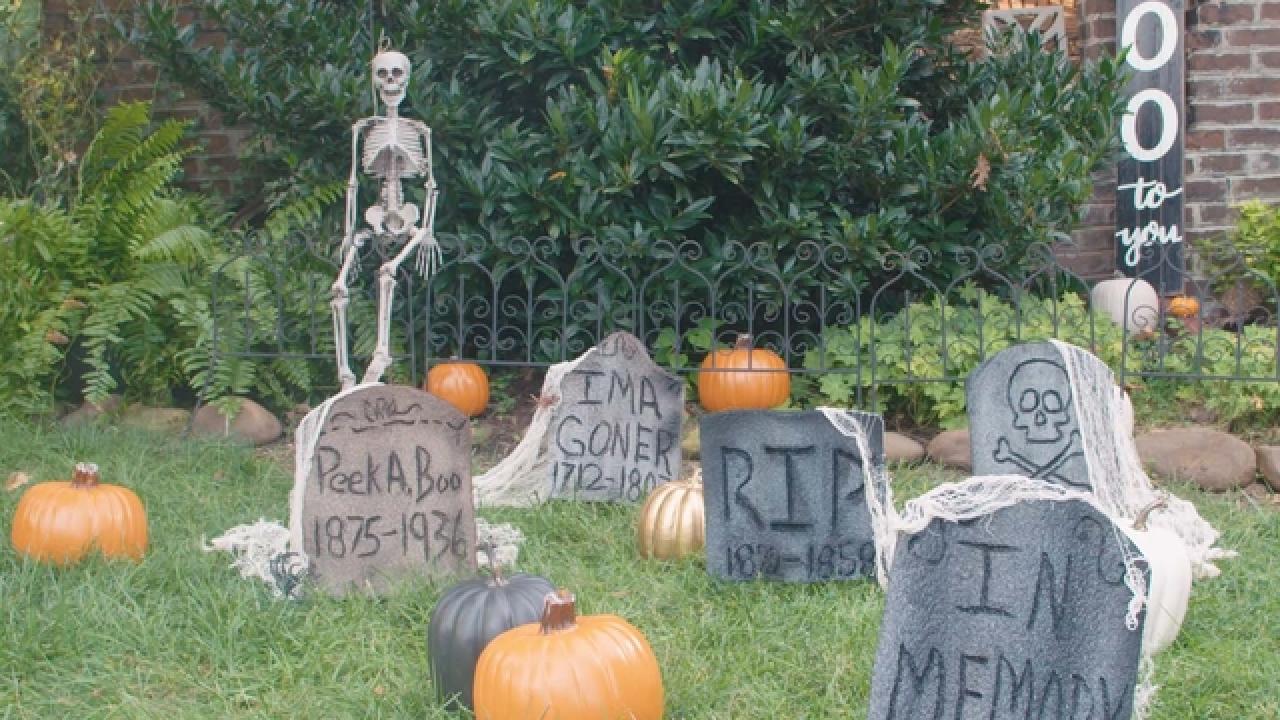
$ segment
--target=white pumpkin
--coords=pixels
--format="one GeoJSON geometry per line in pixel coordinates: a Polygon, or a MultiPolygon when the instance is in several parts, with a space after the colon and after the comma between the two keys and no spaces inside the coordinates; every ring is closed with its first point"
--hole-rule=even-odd
{"type": "Polygon", "coordinates": [[[1117,277],[1099,282],[1092,289],[1090,295],[1090,304],[1092,308],[1103,311],[1116,323],[1123,326],[1128,334],[1152,334],[1158,327],[1160,301],[1155,289],[1148,281],[1136,278],[1117,277]]]}
{"type": "Polygon", "coordinates": [[[1148,526],[1146,522],[1150,512],[1165,505],[1162,499],[1140,512],[1131,526],[1124,528],[1126,534],[1138,548],[1147,562],[1149,570],[1148,594],[1142,645],[1144,655],[1153,656],[1173,643],[1179,632],[1187,610],[1192,583],[1192,565],[1185,544],[1179,536],[1168,530],[1148,526]]]}

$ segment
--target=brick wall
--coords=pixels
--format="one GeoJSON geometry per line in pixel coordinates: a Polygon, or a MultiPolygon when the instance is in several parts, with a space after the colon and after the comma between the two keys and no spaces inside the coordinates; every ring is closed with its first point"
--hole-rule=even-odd
{"type": "MultiPolygon", "coordinates": [[[[1236,207],[1250,198],[1280,203],[1280,0],[1231,0],[1227,2],[1187,2],[1185,43],[1187,55],[1185,159],[1185,236],[1192,247],[1218,239],[1233,226],[1236,207]]],[[[1113,269],[1114,175],[1099,177],[1093,202],[1086,207],[1085,221],[1075,235],[1077,247],[1063,254],[1079,272],[1091,276],[1108,274],[1113,269]]],[[[1088,58],[1115,51],[1115,0],[1080,0],[1080,24],[1083,55],[1088,58]]]]}
{"type": "MultiPolygon", "coordinates": [[[[231,194],[239,169],[239,150],[250,135],[247,129],[234,127],[224,122],[219,113],[181,88],[159,80],[156,66],[140,57],[134,48],[116,40],[116,34],[96,16],[90,16],[89,28],[99,33],[112,45],[102,83],[104,107],[127,101],[152,100],[155,115],[159,120],[173,117],[193,120],[195,124],[191,135],[200,148],[186,160],[183,184],[190,189],[214,192],[226,196],[231,194]]],[[[44,24],[42,29],[47,38],[75,32],[81,27],[81,19],[93,4],[80,0],[44,0],[44,24]]],[[[217,46],[223,41],[223,33],[198,27],[199,43],[217,46]]],[[[131,0],[105,0],[104,4],[110,9],[128,9],[137,4],[131,0]]],[[[185,24],[197,21],[192,13],[179,14],[179,20],[185,24]]]]}

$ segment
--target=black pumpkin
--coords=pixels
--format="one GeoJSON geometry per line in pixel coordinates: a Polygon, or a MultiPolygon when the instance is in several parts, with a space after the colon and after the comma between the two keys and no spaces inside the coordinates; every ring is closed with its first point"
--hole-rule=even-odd
{"type": "Polygon", "coordinates": [[[473,688],[475,668],[480,654],[495,636],[513,627],[539,621],[542,615],[545,597],[556,589],[549,580],[540,576],[519,573],[505,578],[490,553],[491,575],[464,581],[446,590],[431,613],[427,637],[430,666],[438,697],[442,703],[460,703],[469,709],[473,707],[473,688]]]}

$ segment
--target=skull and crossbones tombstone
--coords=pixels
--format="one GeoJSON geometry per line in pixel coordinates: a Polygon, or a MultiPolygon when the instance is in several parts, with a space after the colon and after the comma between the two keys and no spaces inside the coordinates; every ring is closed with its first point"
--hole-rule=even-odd
{"type": "Polygon", "coordinates": [[[417,251],[417,269],[425,278],[440,264],[440,250],[433,231],[438,190],[432,167],[431,130],[424,122],[399,116],[399,106],[405,97],[411,73],[409,59],[401,52],[381,51],[371,60],[371,79],[385,108],[385,115],[362,118],[352,126],[351,167],[346,196],[341,270],[331,288],[337,364],[343,391],[355,385],[355,376],[349,366],[347,329],[348,277],[362,247],[372,238],[378,238],[398,252],[380,266],[378,277],[377,339],[374,353],[362,381],[366,383],[379,381],[390,362],[390,318],[398,268],[412,252],[417,251]],[[378,201],[365,210],[363,218],[367,227],[357,228],[358,178],[360,171],[380,182],[378,201]],[[401,180],[423,177],[424,209],[406,200],[401,180]]]}
{"type": "Polygon", "coordinates": [[[1060,361],[1048,354],[1058,355],[1051,345],[1034,344],[1011,349],[998,355],[977,371],[970,381],[969,396],[973,442],[973,471],[977,474],[998,474],[1011,472],[1078,489],[1091,489],[1087,470],[1071,461],[1085,456],[1079,428],[1073,409],[1073,394],[1068,374],[1060,361]]]}

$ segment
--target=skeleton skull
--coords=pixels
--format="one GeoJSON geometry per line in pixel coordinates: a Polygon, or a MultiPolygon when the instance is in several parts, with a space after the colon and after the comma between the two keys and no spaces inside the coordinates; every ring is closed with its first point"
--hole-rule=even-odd
{"type": "Polygon", "coordinates": [[[377,53],[372,62],[372,81],[377,88],[384,103],[389,107],[397,107],[403,100],[410,77],[411,67],[408,59],[404,54],[394,51],[385,51],[377,53]]]}
{"type": "Polygon", "coordinates": [[[1027,441],[1031,443],[1059,443],[1064,438],[1062,428],[1071,422],[1070,411],[1071,394],[1069,380],[1064,368],[1056,363],[1042,359],[1033,359],[1020,364],[1010,377],[1007,394],[1008,405],[1013,412],[1013,426],[1026,434],[1027,441]]]}

